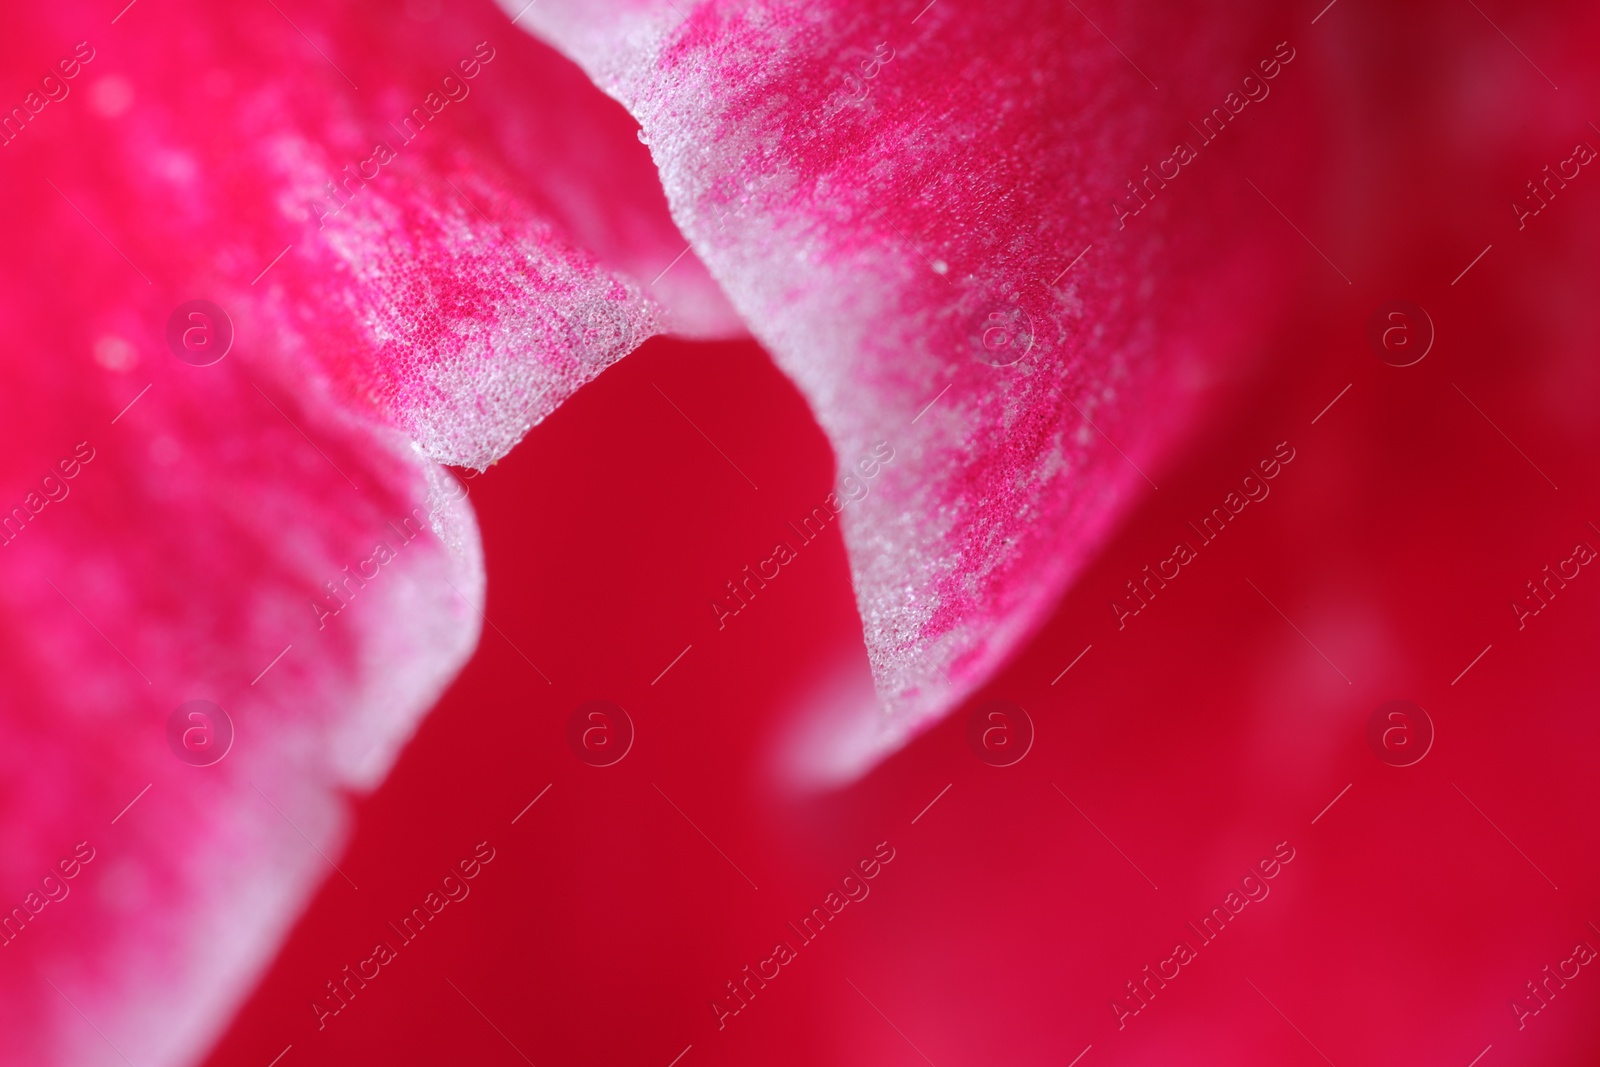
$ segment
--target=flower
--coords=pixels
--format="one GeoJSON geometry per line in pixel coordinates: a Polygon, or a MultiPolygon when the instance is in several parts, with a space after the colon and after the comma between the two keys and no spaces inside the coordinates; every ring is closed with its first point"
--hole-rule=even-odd
{"type": "MultiPolygon", "coordinates": [[[[871,699],[829,713],[786,750],[787,771],[809,782],[852,782],[995,679],[1087,572],[1131,559],[1105,550],[1119,524],[1155,510],[1176,452],[1287,320],[1312,322],[1310,284],[1283,265],[1309,246],[1353,294],[1430,259],[1382,241],[1422,219],[1455,236],[1443,212],[1374,209],[1348,239],[1372,245],[1359,285],[1299,228],[1337,194],[1326,146],[1349,117],[1382,110],[1381,77],[1336,100],[1337,50],[1268,5],[1232,3],[1165,15],[1156,28],[1130,7],[1104,17],[1017,1],[983,8],[707,3],[405,7],[350,1],[317,9],[129,5],[111,18],[84,5],[18,14],[31,83],[0,125],[9,231],[9,480],[7,788],[24,831],[0,853],[0,873],[23,890],[5,939],[5,1057],[20,1062],[190,1061],[214,1039],[322,877],[350,878],[334,860],[351,822],[343,791],[369,791],[472,651],[485,615],[484,565],[472,511],[448,466],[485,470],[601,371],[653,336],[757,339],[808,402],[838,461],[837,487],[809,520],[841,526],[875,687],[871,699]]],[[[1106,627],[1158,608],[1215,536],[1202,517],[1188,556],[1161,544],[1114,583],[1106,627]]],[[[1220,530],[1285,486],[1261,464],[1296,462],[1288,431],[1249,444],[1249,477],[1210,514],[1220,530]]],[[[1533,139],[1501,104],[1481,138],[1486,159],[1506,160],[1533,139]]],[[[1570,199],[1565,172],[1511,207],[1521,233],[1570,199]]],[[[1283,741],[1277,755],[1307,774],[1324,764],[1283,741]]],[[[728,585],[739,601],[765,588],[761,570],[728,585]]],[[[1442,40],[1464,32],[1423,8],[1442,40]]],[[[1053,867],[1042,862],[1017,878],[1037,887],[1053,867]]],[[[1556,260],[1587,270],[1565,241],[1556,260]]],[[[1293,691],[1262,669],[1255,685],[1293,691]]],[[[1578,158],[1565,141],[1540,158],[1578,158]]]]}

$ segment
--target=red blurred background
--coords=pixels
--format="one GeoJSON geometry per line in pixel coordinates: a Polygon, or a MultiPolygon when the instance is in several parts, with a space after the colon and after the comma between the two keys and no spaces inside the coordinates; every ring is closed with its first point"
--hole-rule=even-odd
{"type": "MultiPolygon", "coordinates": [[[[1346,0],[1303,34],[1315,89],[1337,102],[1349,129],[1319,160],[1326,192],[1312,216],[1284,225],[1278,261],[1301,276],[1299,300],[1261,340],[1254,372],[1214,383],[1213,418],[1188,449],[1171,457],[1107,549],[1029,646],[984,693],[854,785],[829,791],[796,785],[776,768],[796,717],[817,712],[819,678],[858,687],[867,674],[843,547],[833,529],[720,632],[708,601],[831,488],[833,459],[804,402],[755,345],[652,341],[583,391],[470,488],[486,541],[489,621],[478,652],[376,795],[356,799],[360,829],[334,874],[208,1062],[229,1065],[369,1063],[702,1064],[1423,1064],[1588,1063],[1600,1056],[1600,977],[1585,966],[1520,1025],[1510,1004],[1584,942],[1600,947],[1593,695],[1600,580],[1585,568],[1520,629],[1509,603],[1583,541],[1600,548],[1595,492],[1597,368],[1591,334],[1600,179],[1582,175],[1521,232],[1505,204],[1581,139],[1600,144],[1582,111],[1594,88],[1582,40],[1530,11],[1494,13],[1539,69],[1469,5],[1390,10],[1346,0]],[[1254,503],[1121,630],[1110,604],[1281,443],[1295,450],[1263,501],[1254,503]],[[486,840],[496,856],[419,937],[319,1030],[312,1006],[458,863],[486,840]],[[603,769],[578,761],[565,740],[572,709],[597,697],[625,707],[638,733],[626,758],[603,769]],[[1037,731],[1026,759],[1002,769],[979,762],[965,740],[970,713],[992,698],[1020,703],[1037,731]],[[1399,298],[1426,307],[1438,335],[1426,359],[1403,369],[1380,362],[1365,337],[1372,313],[1399,298]],[[1426,708],[1437,738],[1415,766],[1390,767],[1367,744],[1368,718],[1393,698],[1426,708]],[[883,841],[895,856],[813,945],[802,948],[791,928],[883,841]],[[1202,948],[1191,929],[1282,841],[1295,856],[1214,943],[1202,948]],[[800,955],[720,1029],[710,1004],[782,939],[800,955]],[[1120,1029],[1112,1002],[1183,939],[1199,954],[1120,1029]]],[[[1244,135],[1270,144],[1283,117],[1264,107],[1244,135]]]]}

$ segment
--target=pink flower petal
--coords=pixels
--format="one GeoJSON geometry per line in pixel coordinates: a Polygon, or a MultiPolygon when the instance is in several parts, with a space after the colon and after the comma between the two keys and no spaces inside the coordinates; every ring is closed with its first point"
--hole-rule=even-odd
{"type": "Polygon", "coordinates": [[[0,160],[8,220],[0,264],[6,458],[0,469],[6,633],[0,735],[6,842],[0,850],[0,906],[13,922],[0,944],[0,1064],[190,1061],[218,1031],[318,882],[361,873],[333,870],[351,817],[343,793],[371,788],[477,641],[484,580],[476,527],[457,483],[435,461],[487,466],[577,387],[657,330],[720,336],[738,323],[673,225],[633,123],[556,54],[518,33],[485,1],[429,23],[395,17],[390,4],[224,6],[142,2],[113,15],[101,5],[56,5],[15,13],[0,62],[15,75],[0,160]],[[192,767],[168,747],[171,716],[194,699],[219,705],[237,733],[221,763],[192,767]],[[220,305],[221,317],[175,323],[195,343],[233,333],[220,363],[168,342],[169,318],[193,299],[220,305]],[[317,201],[328,183],[376,158],[380,140],[395,154],[337,200],[317,201]],[[426,127],[405,145],[394,130],[416,106],[427,110],[426,127]]]}
{"type": "MultiPolygon", "coordinates": [[[[513,30],[487,1],[420,23],[374,1],[307,8],[132,10],[84,48],[92,55],[60,104],[50,104],[3,149],[24,169],[10,179],[23,203],[57,214],[100,253],[108,240],[125,256],[114,282],[141,285],[163,312],[140,320],[156,332],[172,304],[202,294],[226,306],[247,338],[272,330],[300,374],[308,359],[345,403],[406,430],[433,459],[485,467],[584,382],[657,331],[720,337],[742,328],[675,228],[632,122],[553,52],[513,30]]],[[[27,35],[65,55],[90,19],[57,12],[27,35]]]]}
{"type": "Polygon", "coordinates": [[[753,330],[807,396],[836,450],[843,527],[883,714],[829,757],[831,773],[848,773],[897,746],[983,683],[1039,620],[1130,500],[1154,487],[1161,458],[1180,437],[1207,379],[1241,360],[1242,340],[1281,286],[1265,250],[1284,247],[1280,207],[1296,207],[1311,126],[1290,33],[1269,5],[1229,4],[1146,17],[1130,5],[1053,5],[1023,2],[983,5],[690,3],[536,6],[521,19],[568,52],[642,121],[678,221],[753,330]],[[1276,144],[1253,148],[1225,125],[1275,122],[1276,144]],[[1132,190],[1147,165],[1168,176],[1148,179],[1149,207],[1132,190]],[[1216,146],[1196,125],[1218,107],[1216,146]],[[1172,163],[1176,143],[1189,143],[1195,159],[1172,163]]]}
{"type": "MultiPolygon", "coordinates": [[[[97,369],[67,328],[12,307],[5,326],[32,359],[8,362],[5,419],[18,430],[3,488],[11,524],[2,550],[6,684],[0,718],[7,838],[0,860],[7,927],[0,950],[0,1064],[121,1062],[108,1043],[139,1064],[180,1063],[201,1051],[223,1023],[336,856],[350,824],[343,791],[370,789],[476,643],[484,581],[475,524],[456,483],[392,431],[377,430],[235,355],[210,368],[191,368],[146,347],[127,376],[97,369]],[[213,766],[188,766],[168,747],[169,716],[191,699],[220,705],[236,730],[232,748],[213,766]],[[79,846],[94,857],[68,881],[57,868],[79,846]],[[32,914],[31,893],[61,892],[66,895],[32,914]],[[326,582],[339,582],[347,606],[326,594],[326,582]]],[[[67,256],[44,256],[48,267],[68,269],[67,256]]]]}

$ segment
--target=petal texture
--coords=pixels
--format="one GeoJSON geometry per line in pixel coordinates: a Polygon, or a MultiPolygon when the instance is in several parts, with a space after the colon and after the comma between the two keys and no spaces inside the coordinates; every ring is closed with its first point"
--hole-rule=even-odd
{"type": "MultiPolygon", "coordinates": [[[[300,9],[269,5],[224,13],[198,3],[148,19],[132,8],[104,38],[83,42],[86,61],[60,104],[48,104],[3,150],[27,161],[29,197],[59,196],[96,223],[163,303],[204,294],[240,317],[261,316],[285,349],[312,361],[345,403],[406,431],[433,459],[486,467],[582,383],[657,331],[703,336],[741,332],[737,320],[675,229],[633,123],[559,56],[511,28],[490,3],[478,3],[420,21],[373,2],[300,9]]],[[[70,53],[82,12],[62,12],[32,32],[40,57],[70,53]]],[[[44,59],[15,61],[17,69],[51,69],[44,59]]]]}
{"type": "Polygon", "coordinates": [[[1296,48],[1273,33],[1273,16],[1260,5],[1226,4],[1153,18],[1119,4],[1091,19],[1081,9],[1014,0],[973,10],[953,4],[557,5],[530,10],[523,20],[570,53],[641,119],[679,223],[756,333],[809,398],[839,460],[838,504],[853,500],[881,442],[896,458],[869,496],[841,510],[882,716],[863,741],[836,755],[847,772],[893,748],[985,681],[1052,603],[1132,496],[1152,489],[1160,458],[1180,436],[1207,379],[1241,362],[1240,342],[1279,287],[1267,248],[1283,248],[1263,186],[1290,207],[1307,157],[1294,138],[1253,150],[1234,129],[1277,107],[1308,133],[1306,92],[1294,88],[1296,48]]]}
{"type": "Polygon", "coordinates": [[[437,462],[486,466],[583,382],[659,329],[705,336],[739,329],[722,298],[674,228],[633,122],[555,53],[520,34],[487,2],[413,19],[381,4],[130,5],[114,18],[98,4],[57,5],[12,16],[0,66],[27,81],[0,127],[0,189],[9,208],[0,281],[0,411],[10,436],[0,475],[4,506],[0,720],[0,889],[10,924],[0,936],[0,1064],[183,1063],[205,1049],[319,882],[360,884],[361,871],[335,870],[350,818],[346,794],[371,789],[476,643],[484,592],[478,533],[460,485],[437,462]],[[184,758],[231,733],[231,748],[209,766],[184,758]]]}

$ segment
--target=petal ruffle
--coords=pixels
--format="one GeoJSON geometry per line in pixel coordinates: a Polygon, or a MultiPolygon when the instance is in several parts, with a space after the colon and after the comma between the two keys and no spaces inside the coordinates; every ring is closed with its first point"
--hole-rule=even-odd
{"type": "MultiPolygon", "coordinates": [[[[198,3],[153,18],[133,7],[104,39],[87,42],[74,96],[46,106],[5,148],[25,160],[11,202],[70,218],[80,210],[129,258],[126,280],[152,282],[154,314],[141,327],[154,340],[170,306],[199,294],[219,302],[240,322],[241,337],[271,333],[296,364],[309,361],[346,404],[405,430],[433,459],[483,468],[587,380],[657,331],[710,336],[741,332],[736,318],[676,231],[631,121],[553,52],[513,30],[487,1],[424,22],[394,17],[388,5],[352,2],[312,9],[217,9],[198,3]]],[[[70,51],[77,13],[57,11],[27,36],[70,51]]]]}
{"type": "Polygon", "coordinates": [[[486,466],[574,389],[657,330],[724,335],[738,323],[674,228],[631,121],[555,54],[517,33],[485,1],[431,22],[393,18],[389,4],[129,7],[113,20],[96,4],[16,12],[0,64],[34,79],[0,128],[0,190],[8,207],[0,319],[8,343],[0,405],[11,439],[0,480],[4,495],[0,810],[9,829],[0,857],[6,926],[0,989],[0,1063],[161,1063],[191,1060],[218,1030],[318,882],[329,877],[350,820],[344,793],[371,788],[476,643],[484,575],[472,512],[437,461],[486,466]],[[237,736],[221,763],[192,767],[169,746],[171,716],[194,699],[222,707],[237,736]],[[221,305],[234,339],[220,363],[168,350],[170,317],[195,298],[221,305]]]}
{"type": "Polygon", "coordinates": [[[1014,0],[974,11],[951,4],[709,3],[536,6],[521,19],[574,57],[641,120],[679,224],[760,339],[807,396],[834,446],[840,473],[837,496],[883,717],[835,760],[834,773],[848,773],[901,743],[982,683],[1038,621],[1182,431],[1205,380],[1238,362],[1243,340],[1281,286],[1266,248],[1282,248],[1276,214],[1245,182],[1250,178],[1288,205],[1307,158],[1306,92],[1294,87],[1296,48],[1279,40],[1266,5],[1219,4],[1145,20],[1125,4],[1090,20],[1078,9],[1014,0]],[[1288,142],[1252,149],[1227,127],[1248,108],[1286,112],[1301,127],[1288,142]],[[862,480],[886,449],[895,457],[862,500],[862,480]],[[1138,64],[1111,41],[1132,44],[1138,64]]]}

